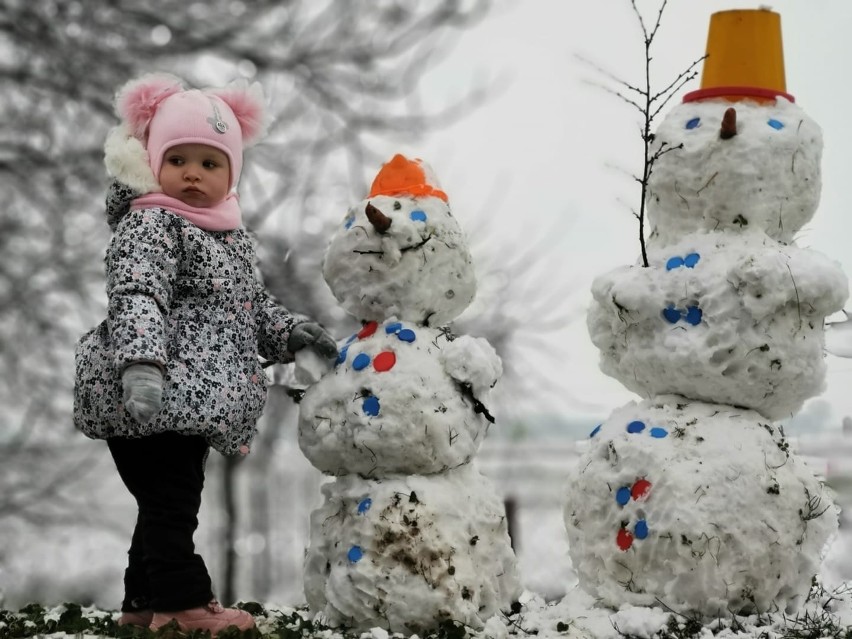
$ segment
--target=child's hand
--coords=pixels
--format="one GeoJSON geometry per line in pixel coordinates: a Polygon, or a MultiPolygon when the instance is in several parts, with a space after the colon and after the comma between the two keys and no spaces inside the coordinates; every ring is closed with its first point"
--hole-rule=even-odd
{"type": "Polygon", "coordinates": [[[291,331],[288,341],[288,350],[294,353],[307,346],[309,346],[321,356],[327,359],[336,358],[338,354],[337,345],[334,339],[323,327],[316,323],[312,322],[304,322],[296,325],[291,331]]]}
{"type": "Polygon", "coordinates": [[[123,399],[125,408],[135,420],[141,423],[145,423],[160,410],[162,404],[163,374],[158,366],[151,364],[133,364],[124,369],[122,376],[123,390],[123,399]]]}

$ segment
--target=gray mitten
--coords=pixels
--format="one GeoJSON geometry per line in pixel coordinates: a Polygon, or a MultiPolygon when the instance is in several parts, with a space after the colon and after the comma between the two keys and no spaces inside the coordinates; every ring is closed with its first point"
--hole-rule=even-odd
{"type": "Polygon", "coordinates": [[[288,341],[288,350],[294,353],[299,350],[308,346],[321,356],[327,359],[337,358],[338,354],[337,345],[333,337],[321,326],[317,323],[313,322],[305,322],[295,325],[290,333],[288,341]]]}
{"type": "Polygon", "coordinates": [[[156,365],[139,363],[128,366],[122,373],[123,397],[125,408],[135,420],[141,423],[145,423],[160,410],[162,403],[163,381],[163,375],[160,368],[156,365]]]}

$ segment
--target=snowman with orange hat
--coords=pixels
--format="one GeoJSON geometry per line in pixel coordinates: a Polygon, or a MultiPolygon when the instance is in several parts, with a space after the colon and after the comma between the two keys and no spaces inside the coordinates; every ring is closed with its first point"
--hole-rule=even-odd
{"type": "Polygon", "coordinates": [[[837,512],[830,495],[788,445],[781,428],[772,421],[793,415],[805,400],[821,392],[824,381],[824,318],[840,309],[847,296],[847,283],[840,265],[818,253],[794,246],[793,237],[813,216],[819,200],[822,138],[819,127],[785,91],[779,14],[764,9],[720,12],[712,16],[701,89],[690,94],[663,119],[649,151],[657,157],[649,182],[648,266],[622,267],[596,278],[587,321],[593,342],[601,350],[601,369],[646,399],[619,409],[592,432],[588,450],[573,473],[565,517],[573,563],[583,585],[609,606],[663,604],[675,610],[706,615],[793,609],[806,597],[826,544],[837,529],[837,512]]]}
{"type": "Polygon", "coordinates": [[[467,242],[427,164],[396,155],[378,174],[367,198],[351,208],[330,242],[323,263],[323,276],[342,307],[363,322],[360,330],[342,343],[336,365],[307,389],[300,405],[299,444],[314,467],[336,478],[323,486],[324,504],[312,514],[304,578],[306,599],[312,611],[322,613],[328,623],[364,629],[380,626],[395,632],[426,632],[446,620],[455,620],[478,629],[513,603],[521,592],[502,502],[490,483],[472,463],[493,419],[488,406],[488,393],[503,372],[499,357],[485,339],[454,335],[443,326],[468,307],[475,293],[474,273],[467,242]]]}

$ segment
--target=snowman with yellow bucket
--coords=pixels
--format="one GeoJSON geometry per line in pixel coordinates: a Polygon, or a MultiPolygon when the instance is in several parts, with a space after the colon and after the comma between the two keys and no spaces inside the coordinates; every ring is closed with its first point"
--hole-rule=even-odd
{"type": "Polygon", "coordinates": [[[726,614],[793,610],[806,598],[826,545],[837,530],[837,510],[828,491],[790,447],[777,421],[793,414],[824,386],[824,318],[841,309],[848,295],[846,278],[837,262],[794,244],[794,235],[815,215],[820,193],[821,130],[786,91],[780,15],[761,8],[712,14],[700,89],[686,95],[658,126],[650,153],[656,158],[648,185],[648,266],[623,266],[596,278],[587,321],[592,341],[600,351],[600,369],[645,399],[621,407],[592,431],[588,446],[571,476],[564,514],[572,560],[582,586],[607,606],[661,604],[679,612],[713,617],[726,614]]]}

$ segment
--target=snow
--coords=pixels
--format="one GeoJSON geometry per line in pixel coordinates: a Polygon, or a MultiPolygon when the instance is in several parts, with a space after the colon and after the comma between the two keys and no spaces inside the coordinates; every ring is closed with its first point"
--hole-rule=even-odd
{"type": "Polygon", "coordinates": [[[652,401],[632,403],[615,411],[592,439],[573,476],[565,510],[570,550],[581,583],[605,605],[615,608],[624,603],[651,606],[660,601],[673,610],[686,614],[699,611],[708,619],[732,612],[796,611],[810,590],[812,577],[819,572],[822,550],[837,531],[837,512],[830,493],[790,448],[781,431],[754,411],[692,401],[676,396],[661,396],[652,401]]]}
{"type": "Polygon", "coordinates": [[[757,230],[780,242],[789,243],[795,235],[814,215],[820,198],[821,178],[822,133],[818,125],[797,105],[779,97],[776,103],[767,105],[746,101],[733,103],[721,99],[682,103],[670,109],[656,131],[650,154],[662,153],[656,162],[649,183],[649,221],[652,226],[652,241],[664,245],[676,242],[686,234],[699,230],[729,231],[738,234],[745,230],[757,230]],[[737,134],[730,140],[719,141],[720,122],[726,110],[733,106],[736,111],[737,134]]]}
{"type": "Polygon", "coordinates": [[[836,262],[814,251],[778,243],[760,232],[715,232],[694,232],[666,246],[649,249],[649,267],[622,266],[595,279],[588,321],[591,339],[601,352],[601,369],[646,399],[662,393],[674,393],[697,399],[753,408],[772,420],[782,419],[798,411],[805,400],[822,392],[825,374],[823,318],[841,309],[848,293],[845,275],[836,262]],[[695,265],[669,268],[670,260],[694,255],[695,265]],[[686,312],[691,308],[700,310],[696,325],[690,325],[686,312]],[[674,322],[662,318],[668,307],[679,313],[674,322]]]}
{"type": "Polygon", "coordinates": [[[438,327],[454,319],[471,303],[476,289],[474,270],[466,240],[448,205],[437,197],[413,198],[380,195],[358,203],[349,210],[342,224],[344,232],[336,233],[329,244],[323,266],[323,275],[336,299],[347,312],[362,320],[380,320],[393,316],[410,321],[438,327]],[[385,233],[373,232],[365,212],[368,203],[390,218],[393,222],[385,233]]]}
{"type": "Polygon", "coordinates": [[[515,559],[506,540],[505,515],[502,501],[498,498],[491,483],[470,463],[453,470],[432,475],[395,475],[372,481],[349,473],[323,486],[324,504],[311,515],[312,542],[305,563],[305,593],[311,610],[321,611],[330,624],[362,628],[381,626],[408,633],[429,631],[440,621],[454,619],[475,628],[482,628],[489,619],[520,594],[515,559]]]}
{"type": "MultiPolygon", "coordinates": [[[[455,345],[461,338],[451,341],[451,336],[439,330],[391,318],[376,327],[371,335],[358,338],[355,334],[342,344],[339,364],[316,384],[308,388],[300,405],[299,431],[302,450],[314,466],[325,473],[337,475],[355,472],[378,478],[390,473],[434,473],[466,463],[475,455],[488,430],[488,420],[471,412],[469,402],[460,392],[458,383],[475,374],[460,369],[455,373],[463,378],[453,379],[444,366],[447,357],[450,365],[458,365],[455,345]],[[376,370],[376,364],[389,361],[392,353],[393,365],[389,370],[376,370]]],[[[498,359],[492,348],[490,352],[475,351],[466,366],[476,368],[477,381],[478,399],[487,404],[487,393],[500,371],[498,359]]],[[[466,348],[459,356],[472,352],[466,348]]]]}

